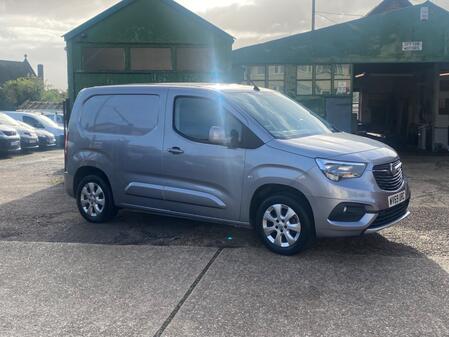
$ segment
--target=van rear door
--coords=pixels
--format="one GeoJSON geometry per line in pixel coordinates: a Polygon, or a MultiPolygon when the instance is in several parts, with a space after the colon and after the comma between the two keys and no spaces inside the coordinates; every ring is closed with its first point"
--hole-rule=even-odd
{"type": "Polygon", "coordinates": [[[142,90],[141,91],[98,95],[90,98],[91,104],[95,106],[97,113],[91,115],[84,128],[89,130],[92,146],[105,154],[113,165],[111,183],[113,190],[115,202],[118,206],[157,207],[162,199],[162,190],[158,186],[158,181],[161,174],[161,157],[164,119],[163,114],[166,97],[165,90],[153,90],[149,92],[142,90]]]}

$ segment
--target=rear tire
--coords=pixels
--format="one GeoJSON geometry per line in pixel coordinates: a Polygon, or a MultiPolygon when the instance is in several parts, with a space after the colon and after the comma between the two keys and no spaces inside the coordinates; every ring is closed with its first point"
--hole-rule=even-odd
{"type": "Polygon", "coordinates": [[[88,221],[94,223],[101,223],[106,222],[113,218],[117,213],[117,209],[114,204],[112,193],[108,183],[106,182],[100,177],[96,175],[90,175],[83,178],[78,185],[76,195],[77,204],[80,214],[88,221]]]}
{"type": "Polygon", "coordinates": [[[285,255],[294,255],[306,249],[313,243],[315,236],[312,213],[310,214],[309,208],[304,206],[300,200],[295,196],[290,194],[276,194],[265,199],[260,205],[256,213],[254,227],[265,246],[270,250],[278,254],[285,255]]]}

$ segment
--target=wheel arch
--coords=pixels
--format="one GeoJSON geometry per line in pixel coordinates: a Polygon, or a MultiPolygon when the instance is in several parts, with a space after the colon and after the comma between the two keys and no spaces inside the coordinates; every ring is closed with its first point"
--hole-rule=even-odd
{"type": "Polygon", "coordinates": [[[287,185],[277,184],[264,184],[256,189],[251,199],[249,214],[249,220],[252,225],[254,224],[254,220],[256,216],[257,209],[262,201],[266,198],[271,195],[278,194],[286,194],[298,199],[308,210],[310,215],[314,231],[316,232],[314,216],[313,210],[309,201],[305,194],[296,188],[287,185]]]}
{"type": "Polygon", "coordinates": [[[73,190],[76,194],[78,189],[78,185],[83,178],[89,175],[94,175],[98,176],[104,180],[108,185],[112,193],[112,189],[111,185],[110,180],[106,173],[102,170],[97,167],[93,166],[83,166],[79,168],[78,168],[74,176],[73,185],[73,190]]]}

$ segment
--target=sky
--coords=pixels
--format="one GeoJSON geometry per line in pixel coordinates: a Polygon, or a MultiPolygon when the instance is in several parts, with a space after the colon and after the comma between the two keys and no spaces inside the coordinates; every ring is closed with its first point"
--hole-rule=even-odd
{"type": "MultiPolygon", "coordinates": [[[[66,60],[65,45],[62,35],[118,2],[118,0],[0,0],[0,60],[23,60],[25,53],[32,66],[36,69],[37,64],[44,63],[46,81],[49,86],[63,90],[67,88],[66,60]]],[[[311,0],[178,0],[179,3],[221,28],[236,38],[234,49],[310,30],[311,22],[311,0]]],[[[317,29],[334,24],[359,18],[378,4],[380,0],[317,0],[317,29]]],[[[434,3],[449,10],[449,0],[433,0],[434,3]]],[[[414,5],[424,1],[414,0],[414,5]]]]}

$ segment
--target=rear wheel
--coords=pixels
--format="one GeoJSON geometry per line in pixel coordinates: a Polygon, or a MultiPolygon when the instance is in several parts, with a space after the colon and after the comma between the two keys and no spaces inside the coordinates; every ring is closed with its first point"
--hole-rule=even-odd
{"type": "Polygon", "coordinates": [[[117,214],[117,209],[114,204],[111,190],[109,186],[101,177],[94,175],[90,175],[83,178],[78,185],[76,195],[78,208],[80,213],[87,221],[95,223],[100,223],[108,221],[117,214]]]}
{"type": "Polygon", "coordinates": [[[262,202],[257,211],[255,222],[255,227],[262,241],[268,249],[276,253],[284,255],[292,255],[304,250],[313,242],[314,234],[314,229],[312,219],[310,212],[295,196],[287,194],[281,194],[269,197],[262,202]]]}

